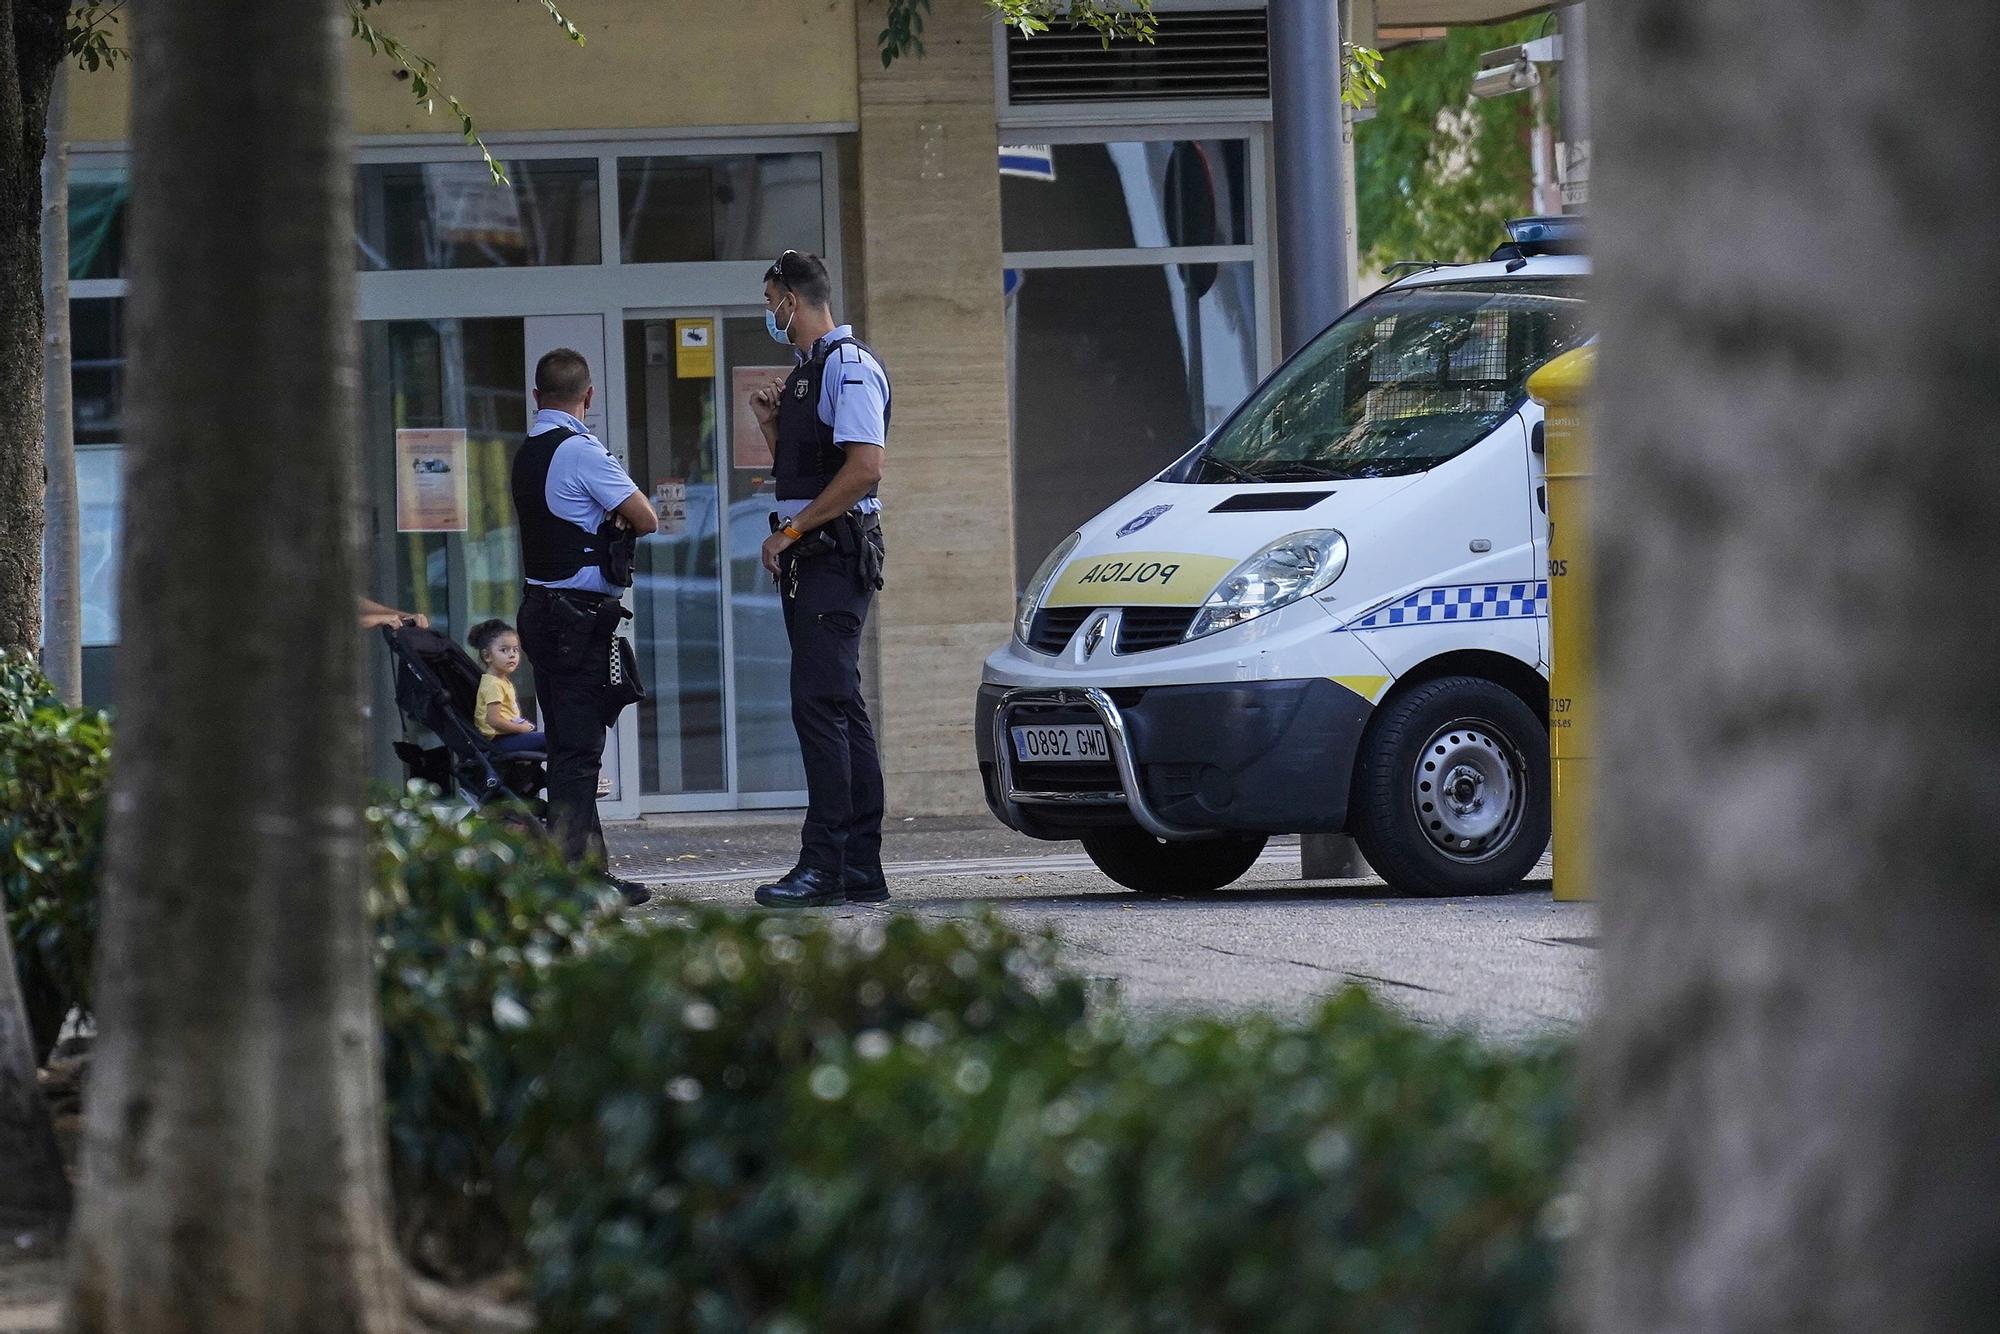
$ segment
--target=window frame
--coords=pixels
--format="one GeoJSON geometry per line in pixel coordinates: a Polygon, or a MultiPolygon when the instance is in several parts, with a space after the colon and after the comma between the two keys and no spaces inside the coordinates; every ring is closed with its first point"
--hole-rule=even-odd
{"type": "Polygon", "coordinates": [[[1003,250],[1003,268],[1026,270],[1127,267],[1152,268],[1183,264],[1251,263],[1253,296],[1257,304],[1255,323],[1255,359],[1259,382],[1274,369],[1278,344],[1276,300],[1272,291],[1272,188],[1269,176],[1268,123],[1259,121],[1162,121],[1003,128],[998,137],[1001,146],[1239,139],[1245,141],[1247,164],[1246,201],[1250,226],[1248,243],[1202,247],[1124,247],[1048,250],[1003,250]]]}

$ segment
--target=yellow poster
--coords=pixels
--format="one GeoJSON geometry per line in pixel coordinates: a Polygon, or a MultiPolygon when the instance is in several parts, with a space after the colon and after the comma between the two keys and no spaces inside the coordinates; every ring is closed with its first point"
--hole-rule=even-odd
{"type": "Polygon", "coordinates": [[[712,378],[715,374],[714,325],[713,319],[680,319],[675,321],[676,337],[676,377],[684,379],[712,378]]]}
{"type": "Polygon", "coordinates": [[[469,526],[469,495],[467,471],[467,433],[463,428],[433,429],[405,429],[396,431],[397,491],[397,531],[402,532],[465,532],[469,526]]]}

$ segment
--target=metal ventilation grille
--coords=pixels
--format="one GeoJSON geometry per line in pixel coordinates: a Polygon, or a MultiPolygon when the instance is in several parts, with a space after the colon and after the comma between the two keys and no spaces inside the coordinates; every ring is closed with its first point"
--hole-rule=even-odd
{"type": "Polygon", "coordinates": [[[1126,608],[1122,616],[1116,650],[1120,655],[1145,652],[1181,644],[1198,609],[1194,607],[1154,607],[1136,606],[1126,608]]]}
{"type": "Polygon", "coordinates": [[[1028,646],[1047,655],[1060,653],[1093,609],[1086,607],[1070,608],[1046,608],[1037,612],[1031,623],[1028,646]]]}
{"type": "Polygon", "coordinates": [[[1158,12],[1155,43],[1119,39],[1106,47],[1095,33],[1057,28],[1029,38],[1010,27],[1007,48],[1009,101],[1014,105],[1053,104],[1172,99],[1258,99],[1270,96],[1266,12],[1260,9],[1158,12]]]}

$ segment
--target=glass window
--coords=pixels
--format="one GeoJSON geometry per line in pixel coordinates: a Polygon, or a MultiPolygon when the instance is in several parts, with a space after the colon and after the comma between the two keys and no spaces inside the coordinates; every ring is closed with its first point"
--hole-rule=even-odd
{"type": "Polygon", "coordinates": [[[130,192],[127,174],[123,167],[72,166],[68,196],[69,256],[69,275],[72,280],[121,278],[126,208],[130,192]]]}
{"type": "Polygon", "coordinates": [[[519,546],[510,488],[510,464],[527,424],[523,322],[517,318],[373,322],[363,323],[363,467],[369,491],[373,548],[368,595],[387,604],[426,614],[439,631],[460,640],[471,625],[493,616],[513,621],[519,598],[519,546]],[[398,532],[396,523],[395,432],[401,428],[455,428],[467,430],[469,519],[465,532],[398,532]]]}
{"type": "Polygon", "coordinates": [[[1218,435],[1191,480],[1329,480],[1411,474],[1439,465],[1491,433],[1520,404],[1528,375],[1548,359],[1588,338],[1581,284],[1571,279],[1427,285],[1379,295],[1335,324],[1276,374],[1218,435]]]}
{"type": "Polygon", "coordinates": [[[124,333],[125,301],[121,298],[73,299],[70,306],[71,320],[73,415],[75,438],[79,446],[124,444],[123,393],[126,362],[124,333]]]}
{"type": "Polygon", "coordinates": [[[1021,167],[1003,169],[1001,187],[1004,248],[1010,251],[1245,245],[1250,244],[1247,147],[1242,139],[1059,144],[1026,154],[1021,167]],[[1038,165],[1045,152],[1049,167],[1038,165]]]}
{"type": "Polygon", "coordinates": [[[355,206],[358,267],[364,270],[487,268],[600,263],[598,165],[594,159],[531,159],[506,163],[509,184],[496,186],[487,167],[478,160],[364,165],[357,169],[355,206]]]}
{"type": "Polygon", "coordinates": [[[818,152],[726,156],[621,158],[618,169],[621,249],[624,262],[696,262],[722,260],[769,260],[788,248],[824,253],[821,164],[818,152]]]}
{"type": "Polygon", "coordinates": [[[1166,466],[1221,420],[1253,389],[1257,378],[1256,323],[1253,265],[1246,261],[1206,266],[1157,265],[1034,270],[1020,276],[1009,303],[1015,336],[1014,421],[1018,582],[1024,582],[1048,550],[1082,522],[1166,466]]]}
{"type": "Polygon", "coordinates": [[[122,473],[124,448],[123,395],[125,368],[124,299],[98,298],[71,301],[73,417],[78,485],[82,640],[87,649],[115,645],[118,639],[119,538],[122,518],[122,473]]]}

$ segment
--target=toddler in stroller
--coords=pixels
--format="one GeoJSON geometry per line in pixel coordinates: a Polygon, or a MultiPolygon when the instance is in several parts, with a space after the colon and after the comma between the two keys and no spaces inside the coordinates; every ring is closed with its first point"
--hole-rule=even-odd
{"type": "Polygon", "coordinates": [[[531,744],[538,732],[518,733],[510,728],[491,738],[477,725],[482,672],[463,649],[438,632],[408,623],[380,628],[393,658],[396,703],[405,723],[405,738],[393,745],[410,778],[422,779],[478,808],[493,803],[520,803],[540,818],[545,806],[538,797],[545,784],[545,749],[531,744]],[[426,729],[442,744],[428,746],[408,736],[413,727],[426,729]]]}

